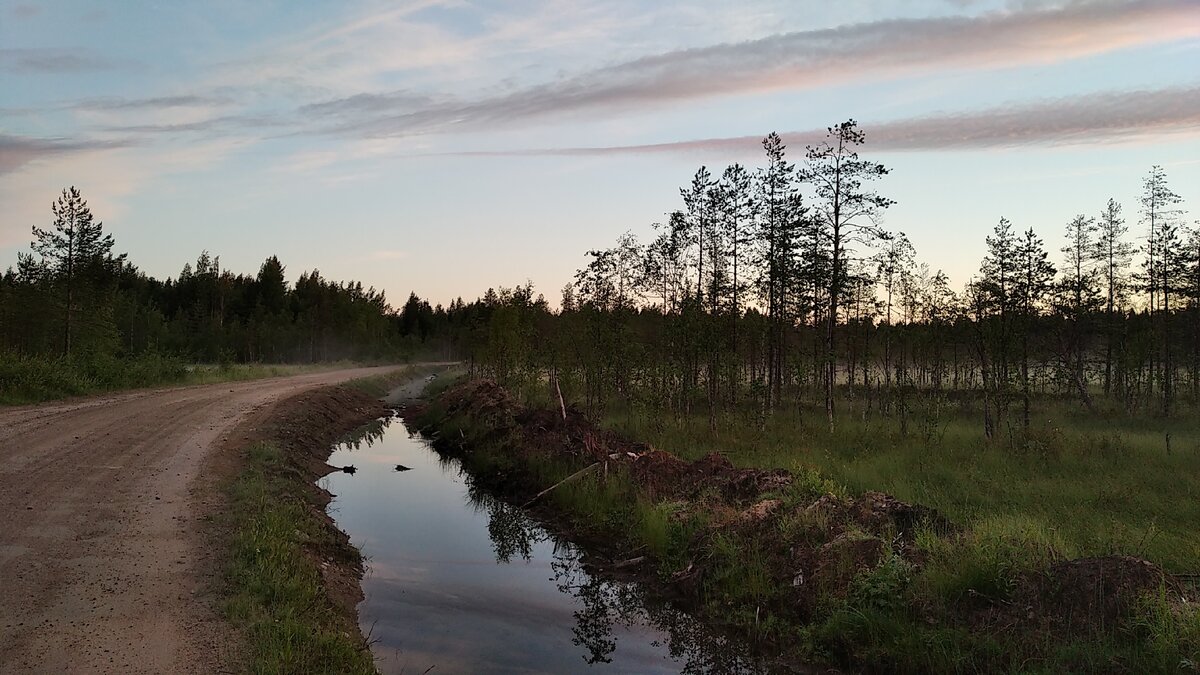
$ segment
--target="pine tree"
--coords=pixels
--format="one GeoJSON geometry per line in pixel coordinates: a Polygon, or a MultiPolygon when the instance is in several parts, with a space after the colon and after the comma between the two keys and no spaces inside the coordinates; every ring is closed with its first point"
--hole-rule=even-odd
{"type": "Polygon", "coordinates": [[[1105,306],[1106,323],[1104,388],[1105,396],[1112,394],[1114,359],[1119,358],[1121,353],[1115,353],[1114,346],[1118,344],[1118,333],[1117,312],[1123,310],[1129,282],[1127,271],[1131,264],[1134,246],[1125,239],[1129,229],[1121,216],[1122,206],[1111,197],[1097,220],[1097,228],[1093,258],[1099,263],[1106,301],[1105,306]]]}
{"type": "Polygon", "coordinates": [[[986,241],[988,252],[981,265],[981,276],[968,287],[968,302],[974,321],[984,397],[984,421],[985,435],[990,439],[994,438],[996,430],[1002,425],[1008,407],[1011,378],[1010,367],[1014,318],[1019,306],[1019,296],[1016,291],[1016,279],[1020,271],[1017,238],[1010,221],[1002,217],[986,241]]]}
{"type": "Polygon", "coordinates": [[[1060,249],[1064,256],[1063,277],[1057,286],[1056,307],[1064,323],[1058,355],[1081,399],[1090,412],[1096,411],[1088,388],[1084,360],[1090,330],[1087,322],[1101,305],[1098,286],[1099,274],[1093,254],[1096,247],[1095,238],[1097,227],[1094,219],[1081,214],[1070,221],[1066,228],[1066,245],[1060,249]]]}
{"type": "Polygon", "coordinates": [[[1196,221],[1196,227],[1189,232],[1184,259],[1185,265],[1186,285],[1192,318],[1192,359],[1191,372],[1192,397],[1195,402],[1200,402],[1200,221],[1196,221]]]}
{"type": "Polygon", "coordinates": [[[814,188],[818,202],[818,214],[826,223],[830,236],[830,256],[831,266],[827,286],[828,303],[825,348],[825,404],[830,430],[834,425],[835,347],[834,339],[838,318],[840,294],[846,282],[847,243],[853,238],[870,240],[880,232],[875,224],[882,211],[895,203],[891,200],[864,188],[864,183],[881,178],[890,171],[883,165],[859,159],[856,148],[865,142],[865,136],[857,127],[857,123],[852,119],[828,129],[827,139],[819,145],[807,147],[805,168],[800,178],[814,188]]]}
{"type": "Polygon", "coordinates": [[[1014,291],[1019,301],[1022,321],[1021,332],[1022,356],[1021,371],[1023,414],[1023,428],[1028,432],[1031,422],[1030,336],[1035,330],[1042,303],[1051,286],[1055,273],[1055,267],[1049,260],[1042,240],[1030,227],[1017,242],[1018,271],[1014,291]]]}
{"type": "Polygon", "coordinates": [[[1173,377],[1170,348],[1170,318],[1169,297],[1173,259],[1178,243],[1178,233],[1176,220],[1182,213],[1176,206],[1182,198],[1168,187],[1165,174],[1160,166],[1154,165],[1143,182],[1143,192],[1140,200],[1142,207],[1142,221],[1148,228],[1145,249],[1144,275],[1145,286],[1149,296],[1149,310],[1152,322],[1157,315],[1161,349],[1157,370],[1152,363],[1151,372],[1157,371],[1164,413],[1170,410],[1172,396],[1170,389],[1173,377]]]}
{"type": "MultiPolygon", "coordinates": [[[[745,250],[751,241],[750,224],[755,214],[755,205],[751,191],[751,176],[739,163],[726,168],[720,182],[720,188],[724,196],[721,221],[725,232],[724,239],[728,243],[731,272],[729,287],[730,317],[730,349],[736,362],[741,353],[738,328],[742,314],[743,300],[746,285],[744,277],[745,250]]],[[[735,366],[730,388],[731,400],[736,401],[738,386],[735,366]]]]}
{"type": "Polygon", "coordinates": [[[794,165],[786,160],[786,147],[777,133],[771,133],[761,141],[767,157],[767,165],[757,173],[757,190],[759,221],[756,239],[759,247],[759,290],[766,307],[769,330],[766,369],[765,408],[772,408],[781,402],[786,359],[787,330],[790,325],[788,294],[793,285],[794,259],[797,252],[797,233],[806,216],[806,211],[796,190],[794,165]]]}
{"type": "Polygon", "coordinates": [[[706,247],[710,245],[709,238],[712,225],[712,209],[711,188],[714,184],[706,167],[702,166],[697,171],[689,187],[679,189],[686,207],[689,239],[696,243],[697,251],[695,262],[697,270],[696,285],[696,295],[702,306],[704,293],[704,266],[706,247]]]}
{"type": "Polygon", "coordinates": [[[95,284],[103,272],[124,261],[126,255],[112,256],[114,241],[111,235],[104,232],[101,222],[96,220],[77,187],[72,186],[64,190],[51,208],[54,218],[52,231],[35,227],[31,228],[35,239],[31,248],[41,257],[43,268],[57,282],[61,284],[64,296],[63,313],[63,355],[70,355],[72,348],[73,326],[75,322],[76,299],[81,287],[85,288],[95,284]]]}
{"type": "Polygon", "coordinates": [[[884,292],[884,352],[883,356],[884,366],[884,385],[890,388],[892,381],[892,360],[891,348],[894,304],[899,288],[911,272],[914,263],[915,251],[904,233],[894,235],[888,234],[881,237],[882,248],[873,258],[876,265],[877,276],[884,292]]]}

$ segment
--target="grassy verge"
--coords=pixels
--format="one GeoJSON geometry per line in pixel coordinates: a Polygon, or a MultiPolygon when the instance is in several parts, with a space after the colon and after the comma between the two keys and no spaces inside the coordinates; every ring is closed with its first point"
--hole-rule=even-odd
{"type": "Polygon", "coordinates": [[[289,470],[279,446],[262,442],[247,449],[245,467],[229,488],[231,519],[234,524],[227,573],[227,615],[246,637],[248,667],[253,673],[375,673],[372,659],[356,630],[352,635],[346,629],[346,618],[331,604],[310,548],[336,548],[339,543],[331,538],[328,527],[313,513],[318,506],[298,496],[295,473],[289,470]]]}
{"type": "Polygon", "coordinates": [[[243,364],[201,365],[188,364],[178,358],[155,355],[146,355],[127,358],[97,357],[47,358],[0,353],[0,406],[33,403],[75,396],[157,386],[199,384],[254,379],[355,366],[350,362],[304,365],[243,364]]]}
{"type": "Polygon", "coordinates": [[[400,384],[429,374],[434,366],[410,366],[384,375],[361,378],[342,385],[306,391],[278,404],[269,419],[257,424],[251,432],[258,441],[241,450],[234,463],[214,469],[224,476],[223,487],[228,509],[214,530],[214,544],[224,550],[224,613],[244,637],[246,670],[256,673],[375,673],[373,660],[358,627],[355,606],[362,597],[359,581],[364,570],[360,554],[325,511],[331,496],[315,482],[329,470],[326,461],[336,442],[379,419],[387,410],[378,398],[400,384]]]}
{"type": "MultiPolygon", "coordinates": [[[[1132,458],[1087,458],[1080,439],[1062,443],[1049,453],[1027,444],[1006,460],[975,442],[954,453],[898,438],[881,429],[849,431],[851,449],[833,450],[847,439],[796,426],[789,431],[783,425],[740,436],[726,425],[720,435],[705,435],[664,424],[646,423],[644,437],[694,458],[716,447],[728,448],[739,466],[790,467],[789,482],[734,498],[728,487],[770,476],[768,471],[717,468],[689,483],[686,490],[663,488],[635,462],[613,462],[560,485],[539,502],[583,542],[598,542],[621,557],[647,556],[656,585],[691,605],[703,619],[726,626],[790,661],[823,663],[882,672],[1190,672],[1200,663],[1200,617],[1194,603],[1183,602],[1179,584],[1150,564],[1126,558],[1074,560],[1086,548],[1086,534],[1104,527],[1051,520],[1089,517],[1092,509],[1113,517],[1121,508],[1078,499],[1089,469],[1118,482],[1126,469],[1162,485],[1153,472],[1179,469],[1152,462],[1130,431],[1132,458]],[[907,525],[886,508],[870,509],[885,496],[862,493],[865,488],[931,484],[937,470],[950,474],[940,482],[944,495],[961,495],[967,505],[945,496],[946,512],[978,514],[949,528],[930,516],[907,525]],[[1064,489],[1065,497],[1047,495],[1048,511],[1037,517],[1038,493],[1064,489]],[[1051,461],[1063,463],[1054,478],[1044,476],[1051,461]],[[795,448],[825,442],[825,449],[800,453],[795,448]],[[1080,468],[1073,479],[1067,465],[1073,458],[1080,468]],[[975,489],[990,498],[969,500],[975,489]],[[968,451],[989,456],[971,462],[968,451]],[[954,458],[965,464],[955,476],[954,458]],[[998,476],[978,475],[991,467],[998,476]],[[1003,500],[1004,484],[1013,494],[1003,500]]],[[[520,501],[578,472],[598,457],[579,448],[600,445],[604,454],[630,449],[588,425],[556,431],[556,414],[525,410],[487,389],[454,399],[454,390],[430,403],[417,422],[439,433],[442,450],[458,454],[480,482],[520,501]]],[[[1189,555],[1169,539],[1159,545],[1160,560],[1186,564],[1189,555]]],[[[662,460],[668,471],[686,476],[707,460],[685,467],[662,460]]]]}
{"type": "Polygon", "coordinates": [[[763,422],[747,416],[730,415],[713,432],[705,416],[671,420],[646,415],[612,414],[601,424],[690,460],[721,450],[736,466],[818,471],[854,493],[875,489],[938,509],[954,521],[980,531],[1007,532],[1017,539],[1039,539],[1067,558],[1119,554],[1148,558],[1175,573],[1200,573],[1200,461],[1200,416],[1181,415],[1170,420],[1123,416],[1089,417],[1071,402],[1041,400],[1034,412],[1035,423],[1028,437],[1020,434],[992,443],[984,441],[979,417],[969,410],[942,410],[937,420],[924,423],[927,433],[914,420],[905,434],[897,418],[846,409],[831,433],[820,410],[782,410],[763,422]]]}

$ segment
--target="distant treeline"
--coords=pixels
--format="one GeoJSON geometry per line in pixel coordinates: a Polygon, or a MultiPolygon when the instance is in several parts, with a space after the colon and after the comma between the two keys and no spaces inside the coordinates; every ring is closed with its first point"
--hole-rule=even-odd
{"type": "Polygon", "coordinates": [[[826,142],[807,148],[801,167],[789,162],[779,135],[764,138],[765,166],[752,171],[735,163],[716,177],[702,166],[681,193],[683,205],[645,242],[623,234],[613,247],[589,252],[590,261],[564,290],[557,311],[527,285],[437,307],[413,295],[395,312],[379,291],[324,279],[314,270],[287,284],[280,260],[270,256],[254,276],[232,274],[206,253],[172,280],[148,278],[115,250],[75,189],[66,190],[54,206],[54,229],[34,231],[33,249],[0,279],[0,354],[164,354],[193,360],[297,362],[395,357],[419,351],[463,359],[508,384],[551,382],[596,412],[615,402],[651,415],[708,413],[712,420],[732,409],[765,416],[785,405],[818,404],[832,426],[839,399],[853,399],[903,420],[915,409],[935,407],[955,391],[980,401],[986,434],[1029,426],[1029,401],[1036,393],[1073,397],[1084,407],[1170,415],[1180,402],[1200,403],[1200,227],[1191,227],[1161,168],[1153,167],[1143,181],[1134,233],[1121,204],[1109,198],[1093,217],[1082,213],[1065,224],[1065,245],[1053,257],[1040,235],[1001,218],[992,231],[977,275],[956,291],[944,273],[919,262],[907,236],[882,228],[880,216],[893,202],[871,188],[889,169],[858,157],[864,136],[852,120],[830,128],[826,142]]]}
{"type": "Polygon", "coordinates": [[[431,315],[434,310],[412,297],[405,316],[394,311],[382,292],[355,282],[328,281],[317,270],[301,273],[293,285],[285,280],[285,267],[275,255],[264,260],[256,275],[237,274],[222,268],[219,258],[204,252],[175,278],[160,280],[142,273],[125,255],[116,253],[114,240],[95,219],[77,188],[65,189],[52,206],[52,227],[33,229],[32,252],[18,254],[17,265],[0,276],[0,353],[28,357],[133,357],[150,354],[203,362],[310,362],[346,359],[392,359],[424,349],[416,314],[431,315]]]}
{"type": "Polygon", "coordinates": [[[765,137],[766,166],[752,172],[735,164],[716,177],[702,167],[681,191],[683,206],[645,243],[626,233],[610,248],[588,252],[591,260],[562,294],[561,311],[553,311],[529,286],[490,292],[481,302],[450,307],[446,318],[457,343],[481,368],[507,383],[552,381],[596,411],[615,401],[653,415],[751,410],[766,416],[781,406],[807,402],[822,406],[831,426],[837,399],[852,398],[903,421],[916,408],[933,406],[953,392],[967,392],[977,404],[986,434],[1029,427],[1029,399],[1041,393],[1075,398],[1085,407],[1170,415],[1180,401],[1200,401],[1200,229],[1189,227],[1161,168],[1153,167],[1143,182],[1136,246],[1121,203],[1098,203],[1098,216],[1080,214],[1065,225],[1065,245],[1053,256],[1039,235],[1001,218],[989,237],[978,274],[957,292],[943,273],[919,262],[907,236],[881,228],[879,216],[892,202],[869,188],[889,170],[856,155],[864,136],[851,121],[832,127],[825,143],[807,149],[802,167],[788,162],[778,135],[765,137]]]}

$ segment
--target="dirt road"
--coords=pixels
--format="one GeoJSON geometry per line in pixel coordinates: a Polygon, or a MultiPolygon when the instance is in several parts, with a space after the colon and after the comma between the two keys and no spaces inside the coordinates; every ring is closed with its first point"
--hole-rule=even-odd
{"type": "Polygon", "coordinates": [[[228,446],[250,431],[274,403],[303,390],[388,371],[391,367],[334,371],[256,381],[125,393],[56,404],[0,409],[0,673],[153,673],[222,672],[230,662],[232,642],[209,597],[214,566],[203,533],[203,521],[217,509],[207,464],[216,461],[214,449],[228,446]]]}

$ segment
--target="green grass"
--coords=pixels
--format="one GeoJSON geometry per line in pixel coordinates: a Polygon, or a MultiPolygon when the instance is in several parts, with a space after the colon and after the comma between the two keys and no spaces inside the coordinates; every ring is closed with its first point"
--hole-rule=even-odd
{"type": "Polygon", "coordinates": [[[295,477],[287,475],[280,449],[270,444],[259,444],[249,448],[246,466],[229,488],[233,532],[226,576],[227,586],[226,615],[243,633],[248,652],[245,659],[252,673],[376,673],[370,652],[364,648],[357,632],[346,632],[346,618],[339,616],[326,595],[313,558],[306,551],[306,546],[317,544],[328,535],[309,504],[296,496],[295,477]]]}
{"type": "Polygon", "coordinates": [[[177,358],[152,354],[123,358],[105,356],[60,358],[41,357],[0,353],[0,405],[27,404],[75,396],[166,385],[185,385],[247,380],[355,366],[349,362],[296,365],[249,364],[189,364],[177,358]]]}
{"type": "Polygon", "coordinates": [[[1068,558],[1119,553],[1148,558],[1174,572],[1200,572],[1200,458],[1200,415],[1181,413],[1171,420],[1109,416],[1093,419],[1068,402],[1044,401],[1035,409],[1035,424],[1028,439],[985,441],[978,418],[966,411],[949,416],[935,439],[914,432],[903,436],[896,420],[876,415],[864,421],[860,410],[845,410],[831,435],[820,411],[779,411],[764,425],[729,415],[713,433],[705,416],[675,422],[617,412],[606,418],[603,424],[685,458],[694,459],[715,450],[723,452],[738,466],[813,469],[854,493],[874,489],[938,509],[955,522],[976,530],[1009,530],[1020,538],[1035,532],[1068,558]],[[1172,452],[1167,454],[1165,436],[1170,432],[1172,452]]]}

